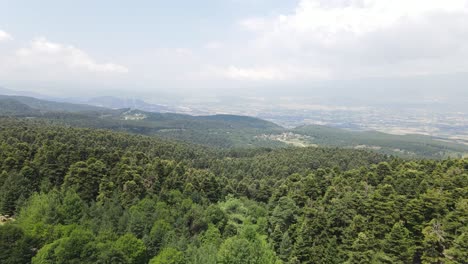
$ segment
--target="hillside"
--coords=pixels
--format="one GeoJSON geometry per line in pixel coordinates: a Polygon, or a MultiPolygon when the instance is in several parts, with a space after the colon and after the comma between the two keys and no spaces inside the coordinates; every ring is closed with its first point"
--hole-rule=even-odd
{"type": "Polygon", "coordinates": [[[128,109],[112,109],[80,104],[56,102],[21,96],[8,96],[0,95],[0,98],[8,99],[9,104],[15,104],[16,108],[9,106],[1,107],[8,110],[0,113],[0,115],[24,116],[37,118],[55,123],[80,127],[101,128],[147,135],[151,135],[215,147],[229,148],[234,147],[271,147],[286,146],[281,143],[272,141],[268,142],[256,139],[255,136],[260,133],[272,133],[283,130],[280,126],[267,121],[251,117],[227,115],[201,116],[194,116],[172,113],[159,113],[128,109]],[[29,110],[20,108],[19,105],[27,106],[29,110]]]}
{"type": "Polygon", "coordinates": [[[395,135],[372,131],[352,131],[316,125],[309,125],[296,128],[292,132],[302,135],[308,136],[311,143],[324,146],[328,146],[363,149],[372,149],[387,154],[411,157],[421,156],[428,157],[435,157],[462,156],[468,153],[468,146],[451,142],[444,141],[429,136],[421,135],[395,135]]]}
{"type": "Polygon", "coordinates": [[[244,148],[267,147],[275,148],[293,146],[321,146],[371,150],[376,152],[408,158],[422,157],[429,158],[461,157],[468,154],[468,145],[460,144],[449,140],[420,135],[393,135],[370,131],[352,131],[316,125],[304,126],[289,130],[268,121],[252,117],[231,115],[193,116],[184,114],[151,112],[133,109],[111,109],[79,104],[52,102],[29,97],[7,96],[0,96],[0,115],[7,116],[33,117],[58,124],[64,124],[79,127],[98,128],[153,136],[219,148],[244,148]]]}
{"type": "Polygon", "coordinates": [[[0,226],[0,263],[127,263],[132,264],[177,263],[181,264],[252,263],[316,263],[320,264],[357,263],[462,263],[466,260],[468,169],[468,159],[405,161],[362,150],[312,147],[300,148],[229,150],[214,149],[152,137],[101,130],[53,125],[46,121],[5,118],[0,118],[0,215],[8,215],[0,226]]]}
{"type": "Polygon", "coordinates": [[[0,99],[8,99],[13,100],[28,106],[36,110],[43,112],[70,112],[93,111],[100,111],[105,110],[104,108],[82,104],[77,104],[58,102],[39,99],[33,97],[21,96],[14,96],[0,95],[0,99]]]}
{"type": "Polygon", "coordinates": [[[1,98],[0,96],[0,115],[5,116],[23,116],[34,115],[36,110],[32,108],[25,104],[13,99],[9,98],[1,98]]]}
{"type": "Polygon", "coordinates": [[[171,109],[165,106],[156,104],[151,104],[139,99],[124,99],[116,97],[110,96],[99,96],[101,97],[96,97],[86,100],[77,100],[81,103],[102,107],[114,109],[130,108],[135,109],[139,109],[144,111],[155,112],[171,112],[171,109]]]}

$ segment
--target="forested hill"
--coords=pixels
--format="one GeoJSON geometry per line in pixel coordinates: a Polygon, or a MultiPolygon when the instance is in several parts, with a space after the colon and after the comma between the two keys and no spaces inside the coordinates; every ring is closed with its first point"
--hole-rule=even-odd
{"type": "Polygon", "coordinates": [[[21,115],[34,115],[36,110],[27,105],[16,100],[8,98],[1,98],[0,96],[0,115],[5,116],[13,115],[17,115],[21,112],[21,115]]]}
{"type": "MultiPolygon", "coordinates": [[[[0,101],[6,100],[15,101],[22,104],[26,105],[31,108],[37,110],[36,114],[47,112],[69,112],[92,111],[102,111],[107,110],[104,108],[82,104],[76,104],[44,100],[31,97],[23,96],[14,96],[0,95],[0,101]]],[[[18,111],[13,114],[18,115],[22,115],[26,114],[29,115],[32,113],[26,112],[18,111]]]]}
{"type": "Polygon", "coordinates": [[[92,129],[65,127],[42,121],[0,118],[0,213],[4,215],[0,228],[0,263],[189,263],[199,264],[340,263],[466,263],[468,243],[468,159],[405,161],[362,150],[311,147],[278,149],[220,150],[144,136],[92,129]]]}
{"type": "Polygon", "coordinates": [[[147,112],[135,109],[110,109],[93,106],[49,101],[28,97],[0,95],[0,116],[43,119],[58,124],[63,124],[77,127],[100,128],[146,135],[151,135],[214,147],[228,148],[239,147],[277,147],[288,146],[284,143],[273,141],[266,141],[255,136],[265,133],[279,133],[285,129],[271,122],[252,117],[229,115],[193,116],[184,114],[147,112]]]}
{"type": "Polygon", "coordinates": [[[293,129],[287,129],[268,121],[253,117],[232,115],[193,116],[184,114],[147,112],[135,109],[110,109],[86,105],[47,101],[30,97],[16,96],[0,96],[0,116],[41,119],[56,124],[68,125],[76,127],[99,128],[145,135],[149,135],[212,147],[221,148],[252,148],[261,147],[278,148],[292,146],[320,146],[356,149],[367,149],[389,155],[395,155],[406,158],[433,158],[440,159],[450,157],[462,157],[468,155],[468,145],[459,143],[446,139],[440,139],[422,135],[393,135],[372,131],[351,131],[335,128],[313,125],[304,126],[293,129]]]}
{"type": "Polygon", "coordinates": [[[460,144],[439,138],[426,135],[418,135],[414,134],[406,135],[395,135],[374,131],[353,131],[317,125],[306,125],[294,129],[293,132],[312,137],[311,141],[322,146],[329,146],[355,148],[361,148],[372,149],[379,152],[393,155],[397,155],[409,157],[415,157],[419,156],[426,157],[446,157],[456,155],[464,155],[468,154],[468,145],[460,144]]]}

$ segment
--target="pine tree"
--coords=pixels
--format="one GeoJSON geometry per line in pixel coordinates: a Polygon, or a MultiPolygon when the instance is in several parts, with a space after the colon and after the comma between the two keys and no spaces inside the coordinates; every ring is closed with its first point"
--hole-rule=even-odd
{"type": "Polygon", "coordinates": [[[372,236],[362,232],[358,234],[358,236],[352,246],[352,250],[349,254],[346,264],[354,264],[367,263],[371,263],[373,258],[374,258],[376,253],[373,249],[375,248],[375,242],[373,236],[372,236]]]}
{"type": "Polygon", "coordinates": [[[413,258],[414,250],[414,246],[413,248],[414,243],[411,239],[411,236],[409,230],[405,228],[401,222],[398,222],[394,224],[390,233],[386,235],[383,247],[384,252],[386,253],[399,263],[408,263],[412,262],[413,258]]]}
{"type": "Polygon", "coordinates": [[[423,245],[423,254],[421,259],[423,264],[439,264],[445,263],[446,259],[444,254],[445,246],[445,234],[440,223],[438,221],[432,220],[430,225],[424,228],[422,232],[424,236],[423,245]]]}
{"type": "Polygon", "coordinates": [[[464,232],[459,236],[457,237],[453,243],[453,246],[444,252],[444,253],[451,262],[456,263],[467,263],[468,261],[468,232],[464,232]]]}
{"type": "Polygon", "coordinates": [[[282,239],[279,248],[279,254],[278,256],[285,262],[290,259],[292,251],[292,242],[290,237],[289,236],[289,232],[287,231],[283,234],[282,239]]]}

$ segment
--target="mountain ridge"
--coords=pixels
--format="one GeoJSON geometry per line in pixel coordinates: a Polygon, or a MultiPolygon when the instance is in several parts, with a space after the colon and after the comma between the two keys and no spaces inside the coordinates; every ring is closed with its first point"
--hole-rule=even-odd
{"type": "Polygon", "coordinates": [[[316,146],[365,149],[376,151],[385,154],[406,157],[424,157],[441,158],[453,156],[458,157],[466,155],[468,151],[468,146],[447,139],[418,135],[395,135],[374,131],[351,131],[343,129],[317,125],[306,125],[288,129],[272,122],[255,117],[225,114],[195,116],[186,114],[166,112],[151,112],[132,108],[113,109],[83,104],[77,104],[51,101],[39,99],[33,97],[0,95],[1,105],[0,115],[23,117],[33,117],[47,120],[52,122],[74,126],[106,129],[153,136],[182,141],[213,147],[228,148],[236,148],[306,146],[316,146]]]}

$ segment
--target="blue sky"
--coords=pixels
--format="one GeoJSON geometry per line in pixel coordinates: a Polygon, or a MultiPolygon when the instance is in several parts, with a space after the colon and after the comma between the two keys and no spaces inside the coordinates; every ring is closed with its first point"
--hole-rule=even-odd
{"type": "Polygon", "coordinates": [[[69,93],[110,91],[115,90],[132,93],[171,92],[256,91],[294,89],[313,91],[313,83],[352,80],[354,87],[358,80],[399,78],[429,77],[444,75],[457,76],[468,71],[468,1],[464,0],[258,0],[165,1],[55,0],[28,1],[24,0],[0,1],[0,85],[11,88],[32,89],[69,93]]]}
{"type": "Polygon", "coordinates": [[[0,24],[2,28],[15,33],[15,38],[24,41],[30,40],[31,36],[45,36],[57,42],[74,43],[84,49],[104,54],[109,52],[127,52],[133,49],[146,49],[170,47],[198,48],[211,41],[219,39],[230,39],[238,31],[236,22],[247,17],[279,14],[287,10],[293,10],[296,1],[264,0],[207,0],[196,1],[178,0],[164,1],[158,0],[148,1],[82,0],[78,1],[66,0],[44,0],[38,1],[12,0],[0,2],[0,24]]]}

